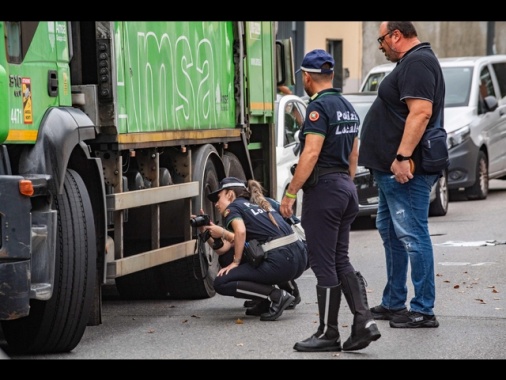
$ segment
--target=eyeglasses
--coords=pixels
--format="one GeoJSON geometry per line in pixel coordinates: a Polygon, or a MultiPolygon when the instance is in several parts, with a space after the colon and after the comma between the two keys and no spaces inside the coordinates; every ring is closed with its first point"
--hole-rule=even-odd
{"type": "Polygon", "coordinates": [[[382,36],[377,39],[377,40],[379,44],[379,45],[383,45],[382,44],[387,35],[391,34],[390,30],[389,32],[388,32],[382,36]]]}

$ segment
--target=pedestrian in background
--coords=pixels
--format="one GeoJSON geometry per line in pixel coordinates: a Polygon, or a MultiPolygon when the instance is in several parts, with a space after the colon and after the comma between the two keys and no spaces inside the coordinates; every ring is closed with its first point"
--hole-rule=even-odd
{"type": "Polygon", "coordinates": [[[306,268],[307,260],[307,254],[305,245],[294,232],[291,227],[261,194],[262,189],[259,183],[253,180],[248,180],[248,187],[240,180],[234,177],[226,177],[220,183],[220,187],[208,196],[223,218],[225,228],[212,223],[208,226],[204,226],[204,230],[209,230],[213,239],[221,238],[224,242],[223,250],[228,251],[233,245],[234,255],[232,262],[225,267],[220,269],[214,281],[214,288],[218,294],[246,299],[269,300],[269,310],[259,316],[261,321],[273,321],[279,318],[283,312],[296,299],[290,293],[274,286],[298,278],[306,268]],[[253,239],[258,240],[262,245],[263,250],[268,253],[265,258],[259,266],[241,264],[245,244],[250,243],[253,239]],[[255,193],[255,202],[249,200],[255,193]]]}
{"type": "Polygon", "coordinates": [[[401,21],[385,21],[380,24],[378,41],[380,49],[389,61],[397,63],[393,71],[380,83],[377,97],[366,116],[361,129],[359,164],[370,169],[378,185],[379,197],[376,225],[383,241],[386,261],[387,280],[380,305],[371,308],[374,318],[388,320],[391,327],[400,328],[438,327],[439,323],[434,315],[435,291],[433,248],[428,226],[428,219],[431,188],[441,174],[424,172],[421,165],[420,141],[426,128],[434,126],[439,118],[442,127],[444,122],[444,108],[445,84],[441,68],[437,58],[428,42],[420,43],[413,22],[401,21]],[[408,262],[411,266],[411,278],[414,289],[414,296],[410,301],[410,311],[406,307],[408,290],[407,285],[408,262]]]}
{"type": "Polygon", "coordinates": [[[339,89],[332,88],[334,72],[334,59],[325,50],[317,49],[306,54],[301,65],[302,77],[305,91],[310,97],[305,120],[300,134],[301,146],[301,153],[295,172],[281,203],[281,212],[284,217],[289,217],[293,213],[292,208],[298,191],[302,188],[304,192],[301,219],[305,232],[309,255],[309,264],[316,276],[317,282],[316,289],[320,323],[316,333],[294,345],[296,351],[316,352],[322,351],[361,350],[381,336],[368,306],[365,279],[353,268],[349,258],[349,241],[351,226],[359,210],[357,192],[353,179],[356,170],[358,157],[358,132],[360,121],[352,105],[342,97],[339,89]],[[338,316],[341,298],[342,291],[354,316],[351,334],[342,346],[338,326],[338,316]],[[310,175],[317,181],[310,186],[310,175]]]}

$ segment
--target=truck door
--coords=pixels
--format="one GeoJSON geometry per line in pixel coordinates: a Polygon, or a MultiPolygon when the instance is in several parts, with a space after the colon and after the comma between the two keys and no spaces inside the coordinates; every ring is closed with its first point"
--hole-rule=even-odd
{"type": "Polygon", "coordinates": [[[14,143],[34,143],[37,136],[37,130],[44,113],[49,107],[60,105],[60,94],[63,104],[71,105],[71,92],[69,80],[67,30],[66,22],[38,22],[3,22],[0,27],[5,37],[4,57],[0,59],[2,82],[2,99],[5,99],[0,109],[0,119],[9,121],[0,125],[0,142],[8,141],[14,143]]]}

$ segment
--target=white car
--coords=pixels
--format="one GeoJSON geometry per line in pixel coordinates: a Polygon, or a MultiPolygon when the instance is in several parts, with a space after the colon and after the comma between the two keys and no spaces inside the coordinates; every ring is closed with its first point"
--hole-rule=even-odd
{"type": "MultiPolygon", "coordinates": [[[[484,199],[488,196],[489,179],[506,179],[506,55],[491,55],[488,56],[445,58],[439,59],[442,68],[446,86],[445,101],[444,126],[447,132],[450,162],[448,170],[448,187],[450,194],[463,191],[468,199],[484,199]]],[[[367,75],[362,84],[360,91],[377,91],[382,79],[392,71],[396,64],[390,63],[374,67],[367,75]]]]}
{"type": "MultiPolygon", "coordinates": [[[[277,195],[276,199],[280,202],[293,176],[291,173],[290,168],[298,162],[300,151],[300,143],[297,137],[298,132],[302,126],[306,112],[306,102],[301,98],[295,95],[284,95],[277,98],[275,106],[276,134],[276,152],[277,174],[277,195]]],[[[296,201],[294,205],[294,214],[299,218],[302,207],[302,190],[299,190],[296,201]]]]}

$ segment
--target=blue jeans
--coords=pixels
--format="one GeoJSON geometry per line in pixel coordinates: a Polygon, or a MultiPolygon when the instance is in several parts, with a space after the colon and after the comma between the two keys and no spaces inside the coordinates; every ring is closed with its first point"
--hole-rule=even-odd
{"type": "Polygon", "coordinates": [[[414,289],[414,296],[410,302],[410,310],[433,316],[435,296],[434,264],[433,249],[428,227],[428,218],[431,187],[438,179],[438,175],[425,175],[417,174],[405,184],[401,184],[391,177],[393,174],[375,170],[371,171],[379,187],[379,200],[376,226],[383,241],[385,252],[387,276],[387,283],[383,291],[382,306],[393,310],[404,309],[408,291],[407,284],[408,260],[411,267],[411,278],[414,289]]]}

